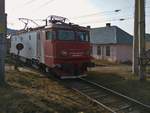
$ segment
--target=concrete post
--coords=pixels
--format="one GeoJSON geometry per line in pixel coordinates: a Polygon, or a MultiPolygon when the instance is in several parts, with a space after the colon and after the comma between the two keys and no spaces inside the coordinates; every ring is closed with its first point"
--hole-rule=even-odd
{"type": "Polygon", "coordinates": [[[138,69],[139,71],[138,66],[138,59],[139,57],[138,50],[139,52],[138,47],[139,49],[138,45],[139,41],[138,36],[138,0],[135,0],[135,7],[134,22],[134,31],[133,46],[133,54],[132,59],[133,57],[132,62],[132,72],[133,74],[138,75],[138,69]]]}
{"type": "MultiPolygon", "coordinates": [[[[139,6],[138,16],[139,14],[138,18],[139,18],[138,24],[139,22],[138,26],[139,24],[138,28],[140,29],[138,31],[139,35],[138,33],[139,37],[139,55],[140,59],[144,57],[145,49],[145,0],[138,0],[139,4],[138,2],[139,6]]],[[[139,66],[139,72],[140,80],[145,80],[146,78],[146,67],[143,63],[143,60],[141,60],[141,62],[139,66]]]]}

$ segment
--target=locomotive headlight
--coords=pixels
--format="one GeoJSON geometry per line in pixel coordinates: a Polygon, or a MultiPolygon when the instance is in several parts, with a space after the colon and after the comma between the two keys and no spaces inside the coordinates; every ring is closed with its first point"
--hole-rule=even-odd
{"type": "Polygon", "coordinates": [[[61,56],[68,56],[68,52],[64,50],[62,51],[61,52],[61,56]]]}

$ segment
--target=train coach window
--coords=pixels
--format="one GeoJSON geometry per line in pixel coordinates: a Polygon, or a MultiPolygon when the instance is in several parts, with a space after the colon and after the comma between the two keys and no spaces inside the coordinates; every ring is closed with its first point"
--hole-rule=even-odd
{"type": "Polygon", "coordinates": [[[78,41],[89,41],[89,38],[87,33],[85,32],[76,32],[76,36],[78,41]]]}
{"type": "Polygon", "coordinates": [[[75,40],[75,35],[73,31],[67,30],[59,30],[58,33],[58,39],[61,40],[69,40],[67,41],[71,40],[75,40]]]}

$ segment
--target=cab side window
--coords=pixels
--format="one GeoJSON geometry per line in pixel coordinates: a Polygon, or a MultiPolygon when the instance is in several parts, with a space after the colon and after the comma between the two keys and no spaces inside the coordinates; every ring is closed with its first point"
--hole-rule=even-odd
{"type": "Polygon", "coordinates": [[[46,31],[46,40],[50,40],[54,39],[55,35],[55,32],[53,31],[46,31]]]}

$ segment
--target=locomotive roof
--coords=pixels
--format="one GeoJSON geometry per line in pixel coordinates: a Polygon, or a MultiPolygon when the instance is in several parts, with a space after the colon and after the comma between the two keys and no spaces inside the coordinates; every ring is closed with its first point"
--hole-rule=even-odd
{"type": "Polygon", "coordinates": [[[86,27],[80,26],[72,23],[66,24],[68,23],[50,23],[50,24],[46,26],[42,26],[34,28],[29,28],[26,30],[20,30],[14,34],[12,35],[18,35],[24,33],[38,31],[50,29],[54,28],[59,29],[70,29],[74,30],[89,31],[90,29],[90,27],[86,27]]]}
{"type": "Polygon", "coordinates": [[[50,24],[47,26],[45,26],[45,29],[52,28],[56,28],[60,29],[58,28],[64,29],[68,29],[81,30],[89,30],[89,28],[87,27],[80,26],[75,24],[69,23],[70,24],[63,23],[65,24],[52,24],[54,23],[50,24]]]}

